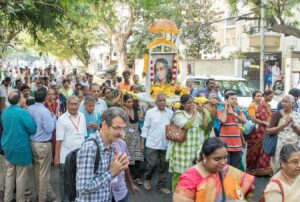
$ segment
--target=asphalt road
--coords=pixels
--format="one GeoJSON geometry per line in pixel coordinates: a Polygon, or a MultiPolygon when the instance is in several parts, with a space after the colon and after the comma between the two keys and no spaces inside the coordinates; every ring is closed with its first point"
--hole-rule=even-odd
{"type": "MultiPolygon", "coordinates": [[[[155,190],[155,185],[157,181],[157,175],[158,174],[154,175],[154,179],[152,181],[152,187],[153,187],[151,191],[147,191],[142,187],[144,186],[140,186],[142,193],[136,196],[130,195],[130,198],[132,202],[171,202],[172,200],[172,195],[165,195],[160,193],[155,190]]],[[[255,182],[256,190],[253,197],[251,201],[259,201],[261,194],[263,191],[269,179],[270,178],[256,178],[255,182]]],[[[52,168],[50,181],[52,188],[55,193],[57,198],[56,201],[58,202],[60,201],[59,192],[59,170],[54,168],[52,168]]],[[[31,197],[32,202],[35,197],[35,193],[33,179],[32,173],[31,172],[29,177],[30,181],[30,187],[33,193],[31,197]]],[[[168,188],[171,189],[171,173],[168,177],[168,188]]],[[[0,192],[0,201],[2,202],[3,200],[3,192],[0,192]]]]}

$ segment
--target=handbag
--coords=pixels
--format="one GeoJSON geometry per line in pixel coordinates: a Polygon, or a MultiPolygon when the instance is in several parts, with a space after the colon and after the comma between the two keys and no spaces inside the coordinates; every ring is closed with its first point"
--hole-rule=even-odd
{"type": "Polygon", "coordinates": [[[252,132],[255,127],[255,123],[252,122],[252,120],[248,120],[244,125],[244,127],[243,125],[244,129],[243,133],[247,136],[252,132]]]}
{"type": "Polygon", "coordinates": [[[270,156],[274,156],[276,151],[277,141],[278,135],[276,134],[265,134],[265,136],[263,142],[263,146],[262,144],[263,149],[266,153],[267,154],[270,156]]]}
{"type": "Polygon", "coordinates": [[[172,141],[182,143],[185,141],[186,135],[186,130],[183,129],[178,126],[172,122],[170,124],[165,126],[165,129],[166,139],[172,141]]]}

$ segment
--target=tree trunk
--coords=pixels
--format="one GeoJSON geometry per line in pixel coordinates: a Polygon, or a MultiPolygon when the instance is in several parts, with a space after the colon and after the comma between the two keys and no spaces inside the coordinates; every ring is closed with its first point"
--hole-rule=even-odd
{"type": "Polygon", "coordinates": [[[118,70],[119,74],[123,74],[122,73],[127,67],[127,51],[126,42],[124,41],[120,42],[122,43],[117,43],[118,55],[118,70]]]}

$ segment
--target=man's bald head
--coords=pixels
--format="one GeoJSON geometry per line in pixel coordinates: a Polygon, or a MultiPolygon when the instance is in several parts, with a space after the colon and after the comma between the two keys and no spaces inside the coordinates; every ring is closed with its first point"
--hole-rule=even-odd
{"type": "Polygon", "coordinates": [[[15,105],[19,103],[21,97],[20,93],[16,90],[13,90],[8,96],[8,100],[11,105],[15,105]]]}

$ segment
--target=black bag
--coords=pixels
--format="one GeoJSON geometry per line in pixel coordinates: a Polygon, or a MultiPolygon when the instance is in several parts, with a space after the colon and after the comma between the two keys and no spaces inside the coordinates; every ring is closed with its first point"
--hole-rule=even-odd
{"type": "MultiPolygon", "coordinates": [[[[66,157],[65,161],[64,176],[65,174],[64,183],[64,188],[65,192],[68,197],[69,201],[75,201],[76,195],[77,197],[76,190],[76,165],[77,153],[80,148],[79,148],[70,152],[66,157]]],[[[86,141],[93,141],[97,146],[97,150],[96,157],[94,165],[94,171],[95,173],[98,169],[100,160],[100,149],[96,139],[92,138],[91,138],[86,141]]]]}

